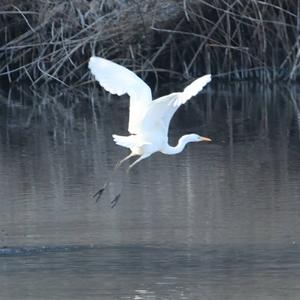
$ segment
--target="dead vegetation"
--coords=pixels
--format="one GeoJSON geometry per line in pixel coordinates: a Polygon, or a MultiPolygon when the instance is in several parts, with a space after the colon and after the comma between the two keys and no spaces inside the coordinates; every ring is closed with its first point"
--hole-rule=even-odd
{"type": "Polygon", "coordinates": [[[86,63],[89,57],[94,54],[112,59],[133,69],[142,75],[171,76],[182,74],[187,78],[197,76],[206,72],[217,74],[223,79],[234,80],[257,79],[264,82],[280,80],[295,81],[299,74],[300,52],[300,1],[260,0],[185,0],[181,1],[171,0],[148,0],[144,1],[128,0],[75,0],[71,1],[63,0],[52,1],[48,0],[4,0],[0,6],[0,74],[11,82],[30,79],[32,86],[50,81],[57,81],[63,84],[81,84],[89,79],[86,63]]]}

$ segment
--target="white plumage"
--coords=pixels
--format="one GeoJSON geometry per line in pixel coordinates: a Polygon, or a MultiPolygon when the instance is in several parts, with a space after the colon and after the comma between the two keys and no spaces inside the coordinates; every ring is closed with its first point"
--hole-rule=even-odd
{"type": "Polygon", "coordinates": [[[171,118],[179,107],[202,90],[211,80],[211,75],[206,75],[199,78],[194,81],[181,92],[174,93],[164,96],[152,101],[151,90],[147,84],[135,74],[126,68],[111,61],[98,57],[91,57],[89,63],[89,67],[92,73],[103,88],[113,94],[122,95],[127,93],[130,97],[129,118],[128,130],[131,135],[125,136],[113,135],[114,141],[119,145],[131,149],[131,156],[140,155],[140,158],[131,165],[130,168],[141,160],[149,156],[153,153],[159,151],[166,154],[175,154],[181,152],[188,142],[209,141],[211,140],[195,134],[186,135],[180,139],[177,147],[172,147],[168,145],[168,131],[171,118]]]}
{"type": "MultiPolygon", "coordinates": [[[[118,167],[125,161],[133,156],[140,156],[137,160],[130,165],[129,169],[142,160],[148,157],[155,152],[160,152],[171,155],[181,152],[187,143],[191,142],[212,141],[208,138],[199,136],[198,134],[188,134],[181,137],[178,142],[177,146],[173,147],[168,144],[168,131],[170,122],[172,117],[178,108],[192,97],[199,93],[211,80],[211,75],[209,74],[196,79],[181,92],[175,92],[152,101],[152,97],[151,90],[147,84],[135,74],[126,68],[111,61],[98,57],[91,57],[89,63],[90,70],[102,87],[110,93],[119,95],[128,94],[130,98],[128,131],[132,135],[126,136],[113,135],[114,141],[119,145],[130,149],[131,153],[117,164],[118,167]]],[[[98,200],[108,183],[107,181],[103,188],[98,191],[95,195],[98,200]]]]}
{"type": "Polygon", "coordinates": [[[128,131],[133,134],[136,133],[136,128],[139,116],[152,101],[152,96],[150,87],[134,73],[124,67],[106,59],[98,57],[91,57],[89,63],[89,67],[92,73],[103,88],[112,94],[116,94],[119,96],[123,95],[127,93],[130,97],[130,101],[129,122],[128,131]]]}

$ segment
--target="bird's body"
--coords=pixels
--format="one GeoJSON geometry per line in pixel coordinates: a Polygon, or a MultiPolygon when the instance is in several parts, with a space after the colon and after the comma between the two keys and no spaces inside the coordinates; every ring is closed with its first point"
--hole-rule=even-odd
{"type": "MultiPolygon", "coordinates": [[[[122,95],[127,93],[130,97],[129,118],[128,130],[131,135],[125,136],[113,135],[114,141],[119,145],[130,149],[131,153],[117,164],[118,166],[128,159],[134,156],[141,156],[128,168],[132,168],[136,164],[156,152],[160,152],[170,155],[180,153],[188,142],[210,141],[209,138],[202,137],[196,134],[189,134],[185,135],[179,139],[177,146],[173,147],[168,144],[168,132],[171,119],[179,107],[203,89],[207,83],[211,82],[211,75],[206,75],[199,78],[194,81],[181,92],[177,92],[164,96],[152,101],[151,90],[147,84],[135,74],[126,68],[103,58],[97,57],[91,57],[89,63],[89,67],[92,73],[103,88],[113,94],[122,95]]],[[[105,187],[100,190],[99,198],[105,187]]]]}
{"type": "Polygon", "coordinates": [[[141,157],[130,166],[131,167],[138,162],[156,152],[161,152],[165,154],[175,154],[181,152],[188,142],[210,141],[210,139],[193,134],[183,136],[176,147],[171,147],[168,143],[168,136],[169,124],[172,117],[178,108],[193,96],[203,89],[206,84],[211,81],[211,75],[205,75],[192,82],[183,92],[178,92],[165,96],[159,98],[153,101],[149,86],[131,71],[120,65],[99,57],[91,57],[89,64],[89,68],[100,84],[108,91],[113,94],[122,95],[126,93],[130,95],[129,121],[128,130],[131,135],[125,136],[113,135],[114,141],[119,145],[130,149],[132,154],[128,157],[137,156],[141,157]]]}

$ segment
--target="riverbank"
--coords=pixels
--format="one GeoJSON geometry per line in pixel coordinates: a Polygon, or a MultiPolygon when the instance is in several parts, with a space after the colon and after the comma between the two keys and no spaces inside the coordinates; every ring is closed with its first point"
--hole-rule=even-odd
{"type": "Polygon", "coordinates": [[[142,2],[119,0],[110,1],[82,0],[69,1],[61,0],[53,2],[47,1],[36,1],[6,0],[0,6],[0,23],[2,30],[0,40],[0,76],[11,82],[29,80],[34,86],[49,81],[57,81],[64,84],[82,84],[90,79],[86,64],[90,56],[94,54],[112,59],[134,70],[142,77],[150,75],[150,80],[165,79],[173,77],[189,79],[210,72],[218,75],[224,80],[241,80],[254,79],[264,82],[297,80],[300,55],[300,38],[297,38],[300,26],[299,21],[299,8],[295,1],[245,1],[195,0],[185,1],[165,0],[161,1],[147,0],[142,2]]]}

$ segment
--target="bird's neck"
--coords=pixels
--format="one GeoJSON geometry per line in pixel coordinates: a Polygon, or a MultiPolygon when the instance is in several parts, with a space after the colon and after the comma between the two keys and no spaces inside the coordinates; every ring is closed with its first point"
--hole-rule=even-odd
{"type": "Polygon", "coordinates": [[[174,146],[166,145],[165,147],[162,152],[162,153],[170,155],[174,155],[179,153],[183,151],[187,143],[192,142],[190,135],[183,135],[179,140],[177,145],[173,147],[174,146]]]}

